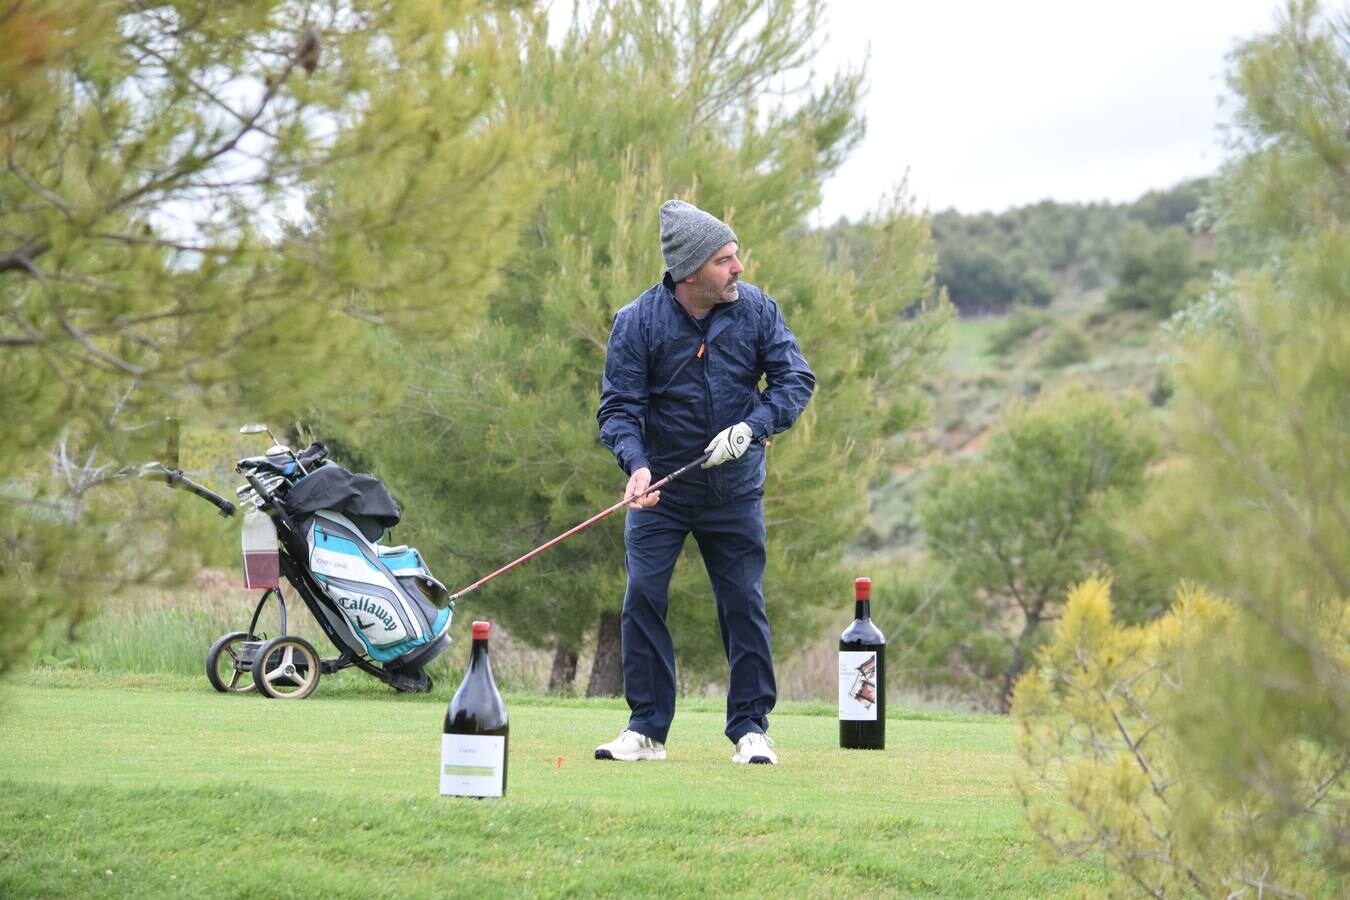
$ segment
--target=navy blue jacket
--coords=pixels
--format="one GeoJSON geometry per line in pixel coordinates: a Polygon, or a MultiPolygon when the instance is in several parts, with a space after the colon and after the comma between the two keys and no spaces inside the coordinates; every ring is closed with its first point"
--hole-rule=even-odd
{"type": "MultiPolygon", "coordinates": [[[[716,306],[703,323],[693,317],[678,303],[668,277],[617,312],[609,339],[598,416],[601,438],[627,474],[646,465],[656,480],[699,457],[717,432],[744,420],[757,440],[788,429],[808,404],[816,381],[776,302],[758,288],[741,281],[738,300],[716,306]]],[[[694,469],[662,489],[662,496],[678,502],[717,504],[762,494],[765,477],[764,447],[757,441],[739,458],[708,470],[694,469]]]]}

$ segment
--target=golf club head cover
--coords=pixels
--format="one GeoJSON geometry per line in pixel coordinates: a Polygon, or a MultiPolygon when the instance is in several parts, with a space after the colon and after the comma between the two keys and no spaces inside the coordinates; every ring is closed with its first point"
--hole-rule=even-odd
{"type": "Polygon", "coordinates": [[[752,436],[750,426],[745,422],[740,422],[718,433],[704,450],[712,455],[702,464],[702,468],[707,469],[740,457],[751,444],[752,436]]]}

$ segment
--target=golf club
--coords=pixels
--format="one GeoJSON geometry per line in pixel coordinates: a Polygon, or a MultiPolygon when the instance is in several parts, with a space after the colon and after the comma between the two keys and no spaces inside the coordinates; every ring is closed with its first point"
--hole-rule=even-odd
{"type": "MultiPolygon", "coordinates": [[[[488,582],[575,534],[591,526],[629,503],[631,499],[625,498],[504,566],[453,594],[449,597],[450,603],[470,593],[488,582]]],[[[635,496],[632,500],[641,498],[659,489],[689,470],[706,462],[712,455],[711,449],[703,455],[649,486],[646,490],[635,496]]]]}

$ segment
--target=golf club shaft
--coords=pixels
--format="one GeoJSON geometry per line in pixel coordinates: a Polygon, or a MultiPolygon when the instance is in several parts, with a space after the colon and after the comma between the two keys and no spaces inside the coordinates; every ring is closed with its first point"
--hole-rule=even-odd
{"type": "Polygon", "coordinates": [[[593,525],[634,500],[639,499],[659,489],[692,468],[701,465],[711,457],[711,450],[702,456],[652,484],[647,489],[631,498],[625,498],[513,561],[455,593],[448,599],[452,602],[473,591],[492,580],[575,534],[593,525]]]}

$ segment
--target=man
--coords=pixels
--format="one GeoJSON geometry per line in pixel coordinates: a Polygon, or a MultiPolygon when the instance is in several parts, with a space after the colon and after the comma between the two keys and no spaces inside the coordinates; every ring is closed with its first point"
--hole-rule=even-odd
{"type": "Polygon", "coordinates": [[[627,475],[626,562],[628,577],[621,622],[625,694],[631,711],[628,726],[615,740],[596,748],[596,759],[625,760],[666,759],[664,745],[673,718],[676,695],[674,647],[667,623],[668,587],[686,536],[693,533],[710,579],[730,673],[725,734],[736,746],[733,763],[777,764],[777,757],[765,733],[776,698],[770,632],[762,589],[765,560],[765,527],[762,500],[765,472],[764,438],[787,429],[807,406],[816,381],[776,303],[755,286],[741,282],[738,238],[725,223],[688,203],[670,199],[660,209],[660,235],[666,270],[662,280],[616,314],[609,340],[598,417],[601,437],[627,475]],[[646,495],[655,471],[664,475],[705,454],[711,454],[702,467],[646,495]]]}

